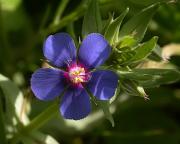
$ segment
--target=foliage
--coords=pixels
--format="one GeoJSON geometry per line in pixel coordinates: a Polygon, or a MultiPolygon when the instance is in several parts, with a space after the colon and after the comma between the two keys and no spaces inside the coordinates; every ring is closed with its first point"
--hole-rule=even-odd
{"type": "MultiPolygon", "coordinates": [[[[179,7],[180,3],[172,4],[174,2],[167,0],[146,0],[142,1],[138,0],[84,0],[76,2],[71,0],[53,1],[54,2],[44,1],[0,0],[0,65],[1,69],[0,74],[0,140],[1,144],[9,144],[22,143],[28,144],[41,143],[45,144],[72,143],[100,143],[111,144],[120,142],[124,144],[136,143],[140,144],[149,143],[179,144],[179,125],[180,121],[178,115],[180,112],[179,104],[180,100],[179,79],[180,81],[179,61],[180,47],[177,45],[174,52],[165,51],[161,46],[166,43],[173,42],[179,43],[179,7]],[[50,102],[41,102],[35,99],[29,87],[29,80],[33,71],[39,67],[47,67],[47,63],[43,59],[41,52],[44,38],[51,34],[64,31],[68,32],[74,39],[77,47],[86,35],[93,32],[102,33],[113,49],[108,61],[98,69],[109,69],[117,73],[119,80],[119,85],[113,98],[109,101],[101,101],[91,97],[91,101],[93,106],[93,112],[86,118],[79,121],[66,120],[59,115],[57,100],[50,102]],[[103,119],[108,119],[111,125],[103,119]],[[168,18],[172,18],[170,23],[168,18]],[[154,62],[157,66],[154,68],[154,62]],[[167,60],[167,55],[170,60],[167,60]],[[149,67],[148,63],[152,64],[149,67]]],[[[168,49],[172,50],[172,47],[168,49]]]]}

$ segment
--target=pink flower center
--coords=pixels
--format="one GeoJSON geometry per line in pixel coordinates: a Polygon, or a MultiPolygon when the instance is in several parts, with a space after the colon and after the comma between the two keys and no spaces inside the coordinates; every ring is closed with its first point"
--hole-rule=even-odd
{"type": "Polygon", "coordinates": [[[80,87],[82,87],[82,83],[88,82],[90,78],[90,73],[81,65],[75,64],[73,64],[68,67],[68,72],[66,78],[70,81],[72,85],[80,87]]]}

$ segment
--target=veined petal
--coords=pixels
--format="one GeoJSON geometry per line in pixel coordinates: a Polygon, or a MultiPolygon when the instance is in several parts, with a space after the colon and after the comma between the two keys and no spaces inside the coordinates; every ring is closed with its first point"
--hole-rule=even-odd
{"type": "Polygon", "coordinates": [[[118,84],[118,77],[114,72],[107,70],[97,70],[99,71],[92,72],[92,76],[88,84],[87,83],[87,87],[90,91],[97,99],[102,100],[109,100],[114,94],[118,84]]]}
{"type": "Polygon", "coordinates": [[[65,93],[62,99],[62,102],[60,107],[60,111],[63,117],[67,119],[72,119],[77,120],[81,119],[85,117],[90,113],[91,109],[90,99],[89,96],[85,90],[86,89],[80,88],[69,88],[65,93]]]}
{"type": "Polygon", "coordinates": [[[51,35],[47,38],[44,44],[44,48],[43,49],[44,55],[47,59],[48,60],[54,65],[58,67],[63,67],[65,66],[72,61],[75,61],[76,57],[76,48],[73,40],[70,36],[69,34],[65,33],[56,33],[58,34],[51,35]]]}
{"type": "Polygon", "coordinates": [[[92,33],[88,35],[87,36],[84,40],[83,40],[79,50],[79,52],[78,57],[79,55],[79,61],[84,64],[87,68],[91,69],[99,66],[103,64],[107,58],[108,58],[111,51],[111,47],[101,34],[97,33],[92,33]]]}
{"type": "Polygon", "coordinates": [[[31,88],[34,94],[38,99],[43,100],[51,100],[60,95],[63,91],[65,87],[65,83],[63,73],[63,71],[57,69],[47,68],[41,68],[34,72],[31,78],[31,88]]]}

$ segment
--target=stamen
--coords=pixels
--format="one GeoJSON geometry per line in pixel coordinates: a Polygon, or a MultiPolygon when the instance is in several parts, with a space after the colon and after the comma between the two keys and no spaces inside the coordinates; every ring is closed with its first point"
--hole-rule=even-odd
{"type": "Polygon", "coordinates": [[[75,63],[74,63],[68,66],[68,74],[67,78],[68,78],[72,85],[81,86],[83,86],[80,84],[88,82],[90,80],[91,76],[91,74],[81,65],[79,65],[75,63]]]}
{"type": "Polygon", "coordinates": [[[72,62],[72,59],[68,59],[67,61],[66,59],[64,63],[69,67],[72,62]]]}

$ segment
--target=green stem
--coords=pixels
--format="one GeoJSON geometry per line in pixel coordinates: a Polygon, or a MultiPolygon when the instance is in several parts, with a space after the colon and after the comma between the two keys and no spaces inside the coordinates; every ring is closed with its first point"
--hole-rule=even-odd
{"type": "Polygon", "coordinates": [[[2,92],[0,88],[0,128],[1,130],[0,135],[0,139],[3,144],[7,144],[6,136],[5,125],[5,121],[4,117],[5,117],[3,110],[3,106],[2,99],[1,100],[2,96],[1,98],[2,92]]]}
{"type": "Polygon", "coordinates": [[[54,25],[58,24],[61,17],[69,1],[70,0],[62,0],[60,3],[55,16],[53,22],[54,25]]]}
{"type": "Polygon", "coordinates": [[[39,27],[39,31],[37,32],[41,33],[40,32],[44,27],[48,20],[48,16],[49,17],[52,6],[50,5],[48,5],[45,12],[43,13],[45,13],[43,17],[39,27]]]}
{"type": "Polygon", "coordinates": [[[63,18],[61,20],[58,24],[54,24],[50,25],[47,29],[41,32],[41,36],[43,37],[55,32],[62,28],[68,24],[73,22],[82,16],[83,16],[84,12],[86,8],[86,5],[83,4],[81,5],[75,10],[71,13],[63,18]]]}
{"type": "Polygon", "coordinates": [[[57,112],[58,107],[58,103],[57,102],[55,103],[50,106],[43,112],[32,120],[30,124],[27,126],[26,126],[24,130],[27,132],[29,131],[29,132],[36,129],[40,128],[42,126],[55,116],[58,114],[58,110],[57,112]]]}
{"type": "Polygon", "coordinates": [[[58,103],[56,102],[51,105],[44,111],[36,117],[26,126],[19,130],[17,134],[15,134],[13,138],[11,140],[11,144],[15,144],[20,141],[21,136],[27,135],[34,130],[38,129],[39,128],[45,124],[51,119],[57,115],[58,111],[57,112],[58,103]]]}

